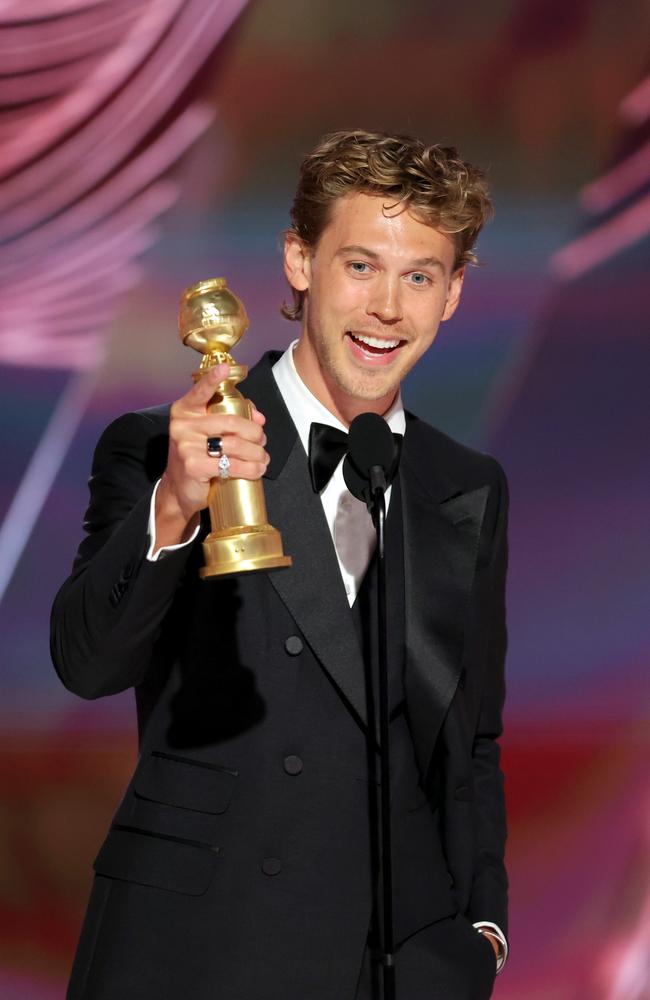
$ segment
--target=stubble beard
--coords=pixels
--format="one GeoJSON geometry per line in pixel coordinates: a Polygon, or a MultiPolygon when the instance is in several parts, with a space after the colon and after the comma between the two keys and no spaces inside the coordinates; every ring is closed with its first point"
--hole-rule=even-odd
{"type": "MultiPolygon", "coordinates": [[[[399,385],[400,379],[397,373],[391,373],[391,378],[386,378],[386,373],[378,369],[356,374],[335,351],[327,340],[316,335],[313,339],[318,360],[321,370],[337,389],[347,396],[355,399],[373,402],[391,393],[395,393],[399,385]]],[[[342,350],[346,349],[342,344],[342,350]]]]}

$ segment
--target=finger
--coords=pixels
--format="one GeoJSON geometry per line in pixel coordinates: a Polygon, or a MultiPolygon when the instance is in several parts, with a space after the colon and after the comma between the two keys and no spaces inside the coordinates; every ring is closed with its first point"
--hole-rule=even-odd
{"type": "Polygon", "coordinates": [[[229,435],[222,436],[222,451],[231,459],[236,458],[246,462],[261,463],[267,464],[269,460],[269,455],[261,444],[251,442],[237,436],[229,435]]]}
{"type": "MultiPolygon", "coordinates": [[[[265,473],[268,463],[267,461],[246,461],[229,455],[230,462],[229,473],[230,478],[253,480],[259,479],[265,473]]],[[[208,459],[195,465],[195,475],[205,482],[218,477],[218,471],[214,459],[208,459]]]]}
{"type": "Polygon", "coordinates": [[[217,462],[221,454],[226,454],[230,460],[234,458],[247,462],[268,464],[270,457],[264,446],[264,441],[251,441],[238,435],[222,432],[217,435],[194,435],[191,439],[185,438],[178,446],[178,450],[190,476],[196,476],[196,464],[200,463],[202,471],[200,475],[205,475],[205,469],[217,462]],[[217,437],[221,443],[220,451],[212,454],[207,453],[207,440],[212,437],[217,437]],[[206,456],[208,460],[206,465],[206,456]]]}
{"type": "Polygon", "coordinates": [[[206,414],[204,418],[191,420],[191,430],[194,437],[223,436],[227,434],[233,435],[258,444],[264,444],[266,440],[266,435],[261,425],[243,417],[233,414],[206,414]]]}
{"type": "Polygon", "coordinates": [[[179,401],[184,411],[189,412],[204,413],[206,406],[215,393],[219,384],[228,376],[230,366],[226,364],[219,364],[208,370],[179,401]]]}
{"type": "Polygon", "coordinates": [[[251,408],[251,419],[263,426],[266,422],[266,418],[257,408],[253,402],[249,400],[249,404],[251,408]]]}

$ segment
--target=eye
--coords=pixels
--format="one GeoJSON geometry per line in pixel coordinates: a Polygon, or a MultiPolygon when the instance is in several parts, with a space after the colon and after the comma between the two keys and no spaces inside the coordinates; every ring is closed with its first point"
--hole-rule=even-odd
{"type": "Polygon", "coordinates": [[[432,282],[428,275],[427,275],[422,272],[412,272],[409,276],[410,282],[416,285],[423,286],[432,282]]]}
{"type": "Polygon", "coordinates": [[[369,265],[365,262],[361,261],[352,261],[347,263],[348,268],[355,274],[364,275],[369,273],[370,269],[369,265]]]}

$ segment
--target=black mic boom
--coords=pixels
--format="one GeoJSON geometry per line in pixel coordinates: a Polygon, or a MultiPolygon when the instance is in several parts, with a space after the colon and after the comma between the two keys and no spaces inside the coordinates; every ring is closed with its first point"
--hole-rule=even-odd
{"type": "MultiPolygon", "coordinates": [[[[348,488],[353,495],[367,503],[377,532],[377,663],[380,734],[380,805],[376,830],[377,843],[381,845],[379,872],[382,887],[381,900],[381,964],[383,972],[383,995],[386,1000],[395,1000],[395,961],[394,946],[390,766],[390,722],[388,696],[388,656],[386,594],[385,523],[386,519],[385,490],[397,471],[401,439],[393,435],[387,422],[376,413],[363,413],[356,417],[349,426],[348,451],[343,466],[344,479],[348,488]]],[[[369,731],[374,731],[374,724],[369,731]]]]}

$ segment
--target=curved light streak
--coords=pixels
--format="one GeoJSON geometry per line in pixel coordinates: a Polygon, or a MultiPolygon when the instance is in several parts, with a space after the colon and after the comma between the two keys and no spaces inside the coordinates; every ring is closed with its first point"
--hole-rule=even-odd
{"type": "Polygon", "coordinates": [[[64,368],[73,374],[33,455],[0,530],[0,601],[5,591],[92,394],[96,372],[105,355],[106,335],[127,290],[142,278],[137,259],[157,239],[156,219],[171,206],[179,190],[164,175],[210,125],[214,111],[199,101],[191,86],[247,0],[31,0],[0,3],[0,49],[4,57],[0,82],[0,302],[0,363],[45,369],[64,368]]]}

